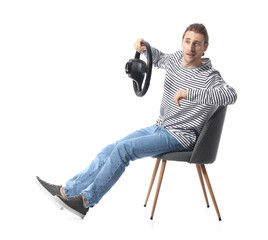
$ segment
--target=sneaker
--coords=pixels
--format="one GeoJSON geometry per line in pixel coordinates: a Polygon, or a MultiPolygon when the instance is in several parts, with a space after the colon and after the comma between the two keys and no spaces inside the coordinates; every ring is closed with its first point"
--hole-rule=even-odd
{"type": "Polygon", "coordinates": [[[58,196],[54,196],[55,201],[63,207],[65,208],[74,214],[82,218],[83,219],[87,213],[89,209],[90,208],[85,208],[83,203],[83,199],[81,195],[77,195],[72,197],[63,197],[60,195],[56,195],[58,196]]]}
{"type": "Polygon", "coordinates": [[[61,191],[60,190],[62,186],[50,184],[44,181],[40,178],[38,176],[36,177],[37,181],[36,181],[39,186],[43,191],[50,199],[51,200],[59,207],[62,211],[63,207],[58,205],[55,201],[54,196],[59,195],[61,195],[61,191]]]}

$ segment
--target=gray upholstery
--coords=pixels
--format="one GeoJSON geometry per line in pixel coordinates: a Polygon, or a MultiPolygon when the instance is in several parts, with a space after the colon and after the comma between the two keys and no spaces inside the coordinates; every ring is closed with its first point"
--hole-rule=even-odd
{"type": "Polygon", "coordinates": [[[193,151],[183,152],[174,152],[166,153],[153,157],[166,160],[180,161],[197,164],[209,164],[214,162],[216,158],[217,153],[221,135],[223,125],[225,117],[227,106],[219,106],[217,109],[207,121],[204,126],[198,138],[195,146],[193,151]]]}

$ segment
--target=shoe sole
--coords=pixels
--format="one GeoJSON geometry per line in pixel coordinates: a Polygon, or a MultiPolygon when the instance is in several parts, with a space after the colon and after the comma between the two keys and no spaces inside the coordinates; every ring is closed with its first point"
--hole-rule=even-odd
{"type": "Polygon", "coordinates": [[[77,211],[72,208],[62,201],[58,196],[54,196],[54,200],[60,205],[64,208],[71,212],[79,217],[83,219],[83,218],[86,216],[77,211]]]}
{"type": "Polygon", "coordinates": [[[61,210],[65,209],[55,201],[54,195],[53,195],[39,182],[37,178],[35,178],[35,181],[42,191],[60,210],[61,210]]]}

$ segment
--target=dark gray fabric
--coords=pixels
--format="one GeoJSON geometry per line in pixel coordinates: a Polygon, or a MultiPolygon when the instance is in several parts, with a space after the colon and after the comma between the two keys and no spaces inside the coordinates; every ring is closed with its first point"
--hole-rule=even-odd
{"type": "Polygon", "coordinates": [[[53,196],[57,195],[61,195],[60,190],[60,188],[63,186],[61,186],[50,184],[46,182],[37,176],[37,178],[36,176],[38,183],[39,181],[39,186],[44,188],[47,191],[53,196]]]}
{"type": "Polygon", "coordinates": [[[214,162],[216,158],[217,153],[221,135],[222,129],[224,122],[227,106],[220,106],[212,115],[207,121],[204,126],[200,134],[193,150],[188,152],[172,152],[159,155],[154,157],[161,158],[159,159],[178,161],[193,163],[198,164],[209,164],[214,162]]]}
{"type": "Polygon", "coordinates": [[[189,152],[171,152],[163,154],[156,156],[155,157],[155,158],[159,158],[161,159],[175,161],[190,162],[191,157],[192,153],[192,151],[187,151],[189,152]]]}
{"type": "Polygon", "coordinates": [[[84,207],[82,195],[77,195],[72,197],[68,197],[66,198],[59,195],[57,195],[56,197],[55,195],[55,200],[62,206],[73,213],[82,218],[86,215],[89,209],[84,207]]]}

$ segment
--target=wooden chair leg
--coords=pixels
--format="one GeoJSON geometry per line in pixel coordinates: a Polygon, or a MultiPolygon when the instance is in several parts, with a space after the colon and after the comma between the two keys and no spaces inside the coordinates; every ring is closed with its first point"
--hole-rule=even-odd
{"type": "Polygon", "coordinates": [[[209,179],[206,169],[204,164],[203,164],[200,166],[204,176],[205,180],[211,196],[213,203],[219,219],[221,222],[221,217],[216,201],[211,185],[209,179]]]}
{"type": "Polygon", "coordinates": [[[155,197],[153,206],[151,216],[151,221],[153,218],[154,214],[157,201],[161,185],[165,169],[167,160],[162,160],[161,168],[159,178],[157,187],[155,197]]]}
{"type": "Polygon", "coordinates": [[[146,207],[151,191],[156,175],[159,167],[160,161],[162,159],[157,159],[155,165],[152,176],[151,180],[147,194],[146,199],[144,205],[144,207],[146,207]]]}
{"type": "Polygon", "coordinates": [[[203,192],[208,209],[209,208],[209,204],[206,191],[203,178],[200,165],[196,164],[196,166],[199,177],[203,192]]]}

